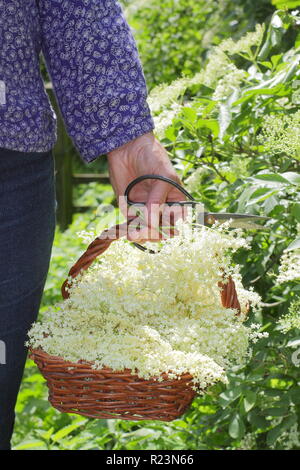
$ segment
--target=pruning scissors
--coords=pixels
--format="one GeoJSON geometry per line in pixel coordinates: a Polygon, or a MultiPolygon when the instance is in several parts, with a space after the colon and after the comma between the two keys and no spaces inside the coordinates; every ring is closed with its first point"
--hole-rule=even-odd
{"type": "MultiPolygon", "coordinates": [[[[249,214],[231,213],[218,213],[202,211],[200,210],[197,215],[197,222],[206,226],[212,225],[216,222],[223,223],[231,219],[231,228],[256,229],[262,229],[265,227],[256,223],[258,221],[265,221],[271,219],[268,217],[249,214]]],[[[190,193],[178,183],[171,179],[160,175],[151,174],[147,174],[137,178],[130,182],[126,189],[124,194],[126,201],[129,206],[144,206],[146,202],[134,202],[129,197],[130,192],[135,185],[146,179],[154,179],[163,181],[169,183],[175,187],[189,199],[185,201],[166,202],[165,204],[169,206],[190,206],[194,208],[198,205],[203,206],[203,205],[200,201],[196,201],[190,193]]]]}

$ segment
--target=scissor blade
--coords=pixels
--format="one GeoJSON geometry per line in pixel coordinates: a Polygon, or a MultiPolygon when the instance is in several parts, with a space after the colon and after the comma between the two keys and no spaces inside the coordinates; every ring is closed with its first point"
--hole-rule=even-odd
{"type": "Polygon", "coordinates": [[[215,213],[205,212],[203,213],[198,213],[198,222],[207,225],[212,225],[216,222],[219,222],[221,224],[229,220],[231,220],[230,228],[257,229],[265,229],[265,227],[256,223],[256,221],[265,221],[270,219],[264,216],[260,216],[249,214],[227,213],[215,213]]]}
{"type": "MultiPolygon", "coordinates": [[[[266,228],[262,225],[260,225],[254,222],[247,220],[249,221],[238,219],[231,221],[230,228],[236,228],[249,229],[262,230],[262,229],[266,230],[266,228]]],[[[219,223],[223,224],[225,221],[219,223]]]]}

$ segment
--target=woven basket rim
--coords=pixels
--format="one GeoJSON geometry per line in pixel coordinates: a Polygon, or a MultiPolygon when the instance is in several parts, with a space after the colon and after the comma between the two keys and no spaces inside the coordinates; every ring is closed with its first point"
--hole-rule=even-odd
{"type": "Polygon", "coordinates": [[[30,357],[34,356],[39,358],[41,360],[45,360],[52,361],[58,363],[67,368],[72,367],[77,368],[83,365],[85,365],[89,368],[89,372],[96,373],[94,374],[103,373],[113,375],[115,376],[120,375],[126,375],[130,374],[132,377],[134,379],[146,381],[160,381],[157,379],[161,378],[166,381],[183,380],[193,380],[193,375],[187,372],[181,374],[174,378],[175,377],[170,378],[168,374],[175,374],[171,370],[169,373],[163,372],[158,376],[154,376],[147,378],[143,378],[138,376],[137,372],[132,373],[132,369],[126,368],[122,370],[114,370],[109,367],[104,367],[100,369],[96,369],[92,368],[94,362],[92,361],[80,360],[76,362],[69,361],[59,356],[52,355],[46,352],[40,347],[36,348],[29,348],[30,357]]]}

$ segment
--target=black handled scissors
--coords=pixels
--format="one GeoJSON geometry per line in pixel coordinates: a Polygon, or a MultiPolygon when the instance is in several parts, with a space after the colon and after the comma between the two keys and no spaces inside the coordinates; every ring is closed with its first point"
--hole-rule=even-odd
{"type": "MultiPolygon", "coordinates": [[[[265,227],[256,223],[256,222],[269,220],[269,217],[253,215],[251,214],[229,213],[218,213],[202,211],[199,211],[197,215],[197,222],[206,226],[212,225],[216,222],[223,223],[231,219],[231,228],[258,229],[262,229],[265,227]]],[[[174,186],[186,196],[189,200],[184,201],[166,202],[165,204],[169,206],[190,206],[194,208],[198,205],[204,206],[201,202],[195,200],[193,196],[183,187],[172,179],[159,175],[151,174],[147,174],[137,178],[130,182],[126,189],[124,194],[126,201],[129,206],[144,206],[146,202],[134,202],[129,197],[130,192],[135,185],[146,179],[154,179],[166,182],[174,186]]]]}

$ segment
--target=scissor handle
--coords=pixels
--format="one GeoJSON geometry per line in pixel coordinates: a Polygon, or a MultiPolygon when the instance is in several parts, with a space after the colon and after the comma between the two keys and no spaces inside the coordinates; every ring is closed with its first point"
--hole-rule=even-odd
{"type": "MultiPolygon", "coordinates": [[[[182,193],[191,201],[196,202],[193,196],[184,188],[180,184],[173,180],[169,178],[159,175],[151,174],[147,174],[138,177],[130,182],[125,190],[124,194],[126,201],[129,206],[134,205],[145,205],[145,202],[134,202],[129,198],[129,194],[133,187],[140,182],[147,179],[154,179],[163,181],[168,183],[175,187],[182,193]]],[[[186,201],[170,201],[165,203],[169,206],[178,205],[178,204],[183,205],[193,205],[193,203],[186,201]]]]}

